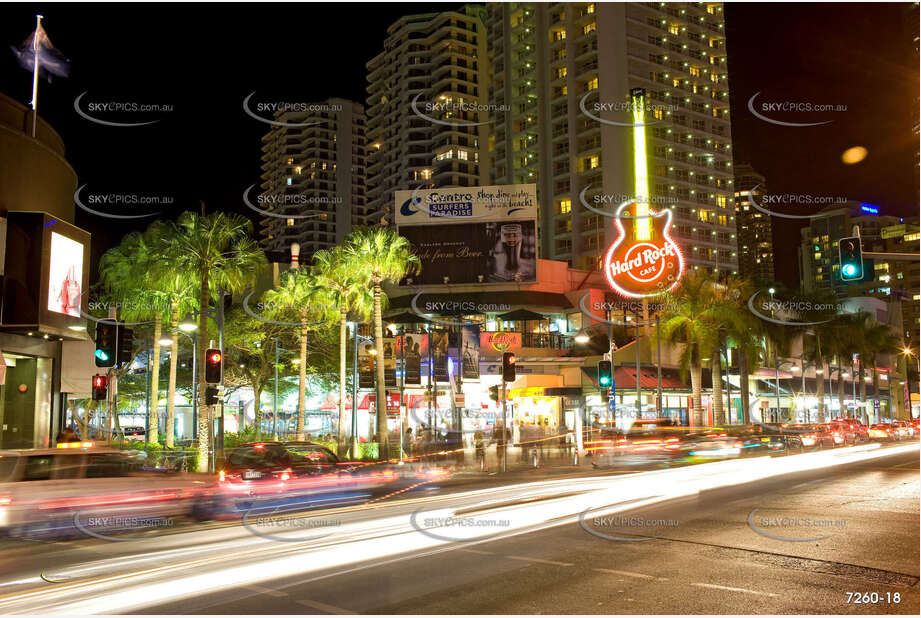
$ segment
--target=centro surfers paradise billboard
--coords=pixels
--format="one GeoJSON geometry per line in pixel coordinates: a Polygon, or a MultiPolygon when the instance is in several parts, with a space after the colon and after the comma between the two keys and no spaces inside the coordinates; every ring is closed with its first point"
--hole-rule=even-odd
{"type": "Polygon", "coordinates": [[[446,276],[449,283],[475,283],[536,282],[537,250],[537,211],[536,184],[474,187],[460,187],[396,192],[395,213],[399,233],[408,239],[421,263],[421,272],[413,277],[413,284],[443,284],[446,276]]]}

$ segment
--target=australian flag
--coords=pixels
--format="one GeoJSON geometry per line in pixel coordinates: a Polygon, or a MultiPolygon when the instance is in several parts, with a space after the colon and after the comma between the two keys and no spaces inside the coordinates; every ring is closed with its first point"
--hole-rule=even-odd
{"type": "Polygon", "coordinates": [[[35,31],[19,46],[10,46],[24,70],[34,71],[36,54],[38,55],[39,74],[51,81],[51,75],[62,77],[68,77],[70,70],[70,61],[53,46],[47,34],[39,22],[35,31]]]}

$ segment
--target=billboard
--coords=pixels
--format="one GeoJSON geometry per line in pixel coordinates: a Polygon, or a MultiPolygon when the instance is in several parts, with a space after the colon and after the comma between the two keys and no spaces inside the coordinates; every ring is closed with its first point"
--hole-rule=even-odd
{"type": "Polygon", "coordinates": [[[411,333],[397,337],[396,342],[398,353],[401,354],[404,365],[404,383],[407,385],[422,385],[422,359],[428,357],[428,335],[423,333],[411,333]],[[404,338],[405,340],[405,350],[404,347],[404,338]]]}
{"type": "Polygon", "coordinates": [[[502,282],[536,282],[537,246],[537,212],[536,185],[528,184],[403,191],[396,191],[395,209],[398,232],[409,240],[421,263],[421,273],[413,277],[413,284],[443,284],[446,276],[451,283],[502,282]]]}
{"type": "Polygon", "coordinates": [[[396,355],[395,357],[396,348],[395,339],[392,337],[386,337],[383,339],[384,371],[385,387],[396,387],[397,383],[396,376],[396,355]]]}
{"type": "Polygon", "coordinates": [[[48,295],[48,310],[80,318],[81,298],[81,283],[83,279],[83,262],[84,248],[83,244],[56,232],[51,232],[48,295]]]}
{"type": "Polygon", "coordinates": [[[374,360],[371,352],[374,347],[373,342],[362,342],[359,347],[358,365],[359,373],[359,380],[358,387],[364,389],[374,389],[374,360]]]}
{"type": "Polygon", "coordinates": [[[479,380],[479,358],[480,334],[478,325],[466,325],[461,328],[462,342],[462,378],[465,380],[479,380]]]}
{"type": "Polygon", "coordinates": [[[431,341],[431,355],[433,370],[433,382],[449,382],[448,365],[448,355],[449,333],[447,330],[434,330],[430,333],[431,341]]]}

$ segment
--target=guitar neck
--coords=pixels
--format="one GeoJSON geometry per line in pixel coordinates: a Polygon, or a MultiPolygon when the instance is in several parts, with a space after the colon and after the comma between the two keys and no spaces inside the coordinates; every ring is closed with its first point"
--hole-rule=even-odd
{"type": "Polygon", "coordinates": [[[635,208],[634,230],[635,236],[635,240],[640,241],[650,240],[651,236],[651,224],[649,216],[649,209],[647,204],[643,203],[637,202],[635,208]]]}

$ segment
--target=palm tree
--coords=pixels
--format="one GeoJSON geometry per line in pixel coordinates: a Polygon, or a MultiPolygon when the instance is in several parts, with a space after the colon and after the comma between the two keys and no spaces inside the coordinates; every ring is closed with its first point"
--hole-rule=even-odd
{"type": "Polygon", "coordinates": [[[692,396],[691,425],[701,427],[704,423],[701,400],[702,386],[702,360],[716,349],[719,338],[719,326],[724,313],[725,307],[716,302],[714,291],[716,280],[704,271],[694,271],[685,276],[674,291],[667,295],[666,310],[661,318],[660,337],[669,344],[681,347],[680,365],[683,373],[690,372],[692,396]]]}
{"type": "Polygon", "coordinates": [[[170,225],[162,221],[156,221],[150,225],[143,236],[152,250],[152,258],[159,266],[152,271],[156,278],[154,284],[158,290],[165,295],[169,308],[169,331],[171,340],[170,349],[170,360],[167,395],[167,409],[165,431],[165,444],[167,448],[174,448],[176,386],[179,350],[179,338],[178,327],[181,317],[198,309],[194,291],[195,284],[194,277],[190,277],[190,273],[179,268],[177,255],[171,251],[170,225]]]}
{"type": "Polygon", "coordinates": [[[714,423],[719,426],[726,422],[723,400],[722,377],[722,363],[721,359],[722,349],[727,343],[730,336],[734,333],[742,332],[752,326],[753,316],[745,310],[745,304],[748,298],[748,283],[738,276],[729,276],[718,282],[713,281],[711,288],[713,303],[708,316],[713,319],[716,330],[716,346],[711,356],[711,377],[713,388],[713,403],[714,423]]]}
{"type": "MultiPolygon", "coordinates": [[[[123,237],[119,245],[105,252],[99,262],[101,283],[120,306],[121,319],[128,321],[154,320],[153,345],[150,390],[150,412],[148,416],[147,436],[150,443],[158,443],[159,378],[162,328],[165,305],[165,295],[160,292],[151,274],[151,268],[155,258],[155,250],[146,236],[138,232],[131,232],[123,237]]],[[[117,426],[118,417],[116,413],[115,418],[117,426]]]]}
{"type": "Polygon", "coordinates": [[[384,281],[398,281],[408,274],[416,273],[420,265],[420,261],[412,252],[410,242],[390,228],[372,228],[366,227],[353,230],[346,239],[345,250],[349,256],[349,260],[363,273],[361,277],[370,282],[373,292],[374,332],[377,362],[375,363],[377,379],[377,430],[379,445],[379,458],[386,459],[389,455],[389,446],[386,410],[384,366],[383,367],[382,285],[384,281]]]}
{"type": "MultiPolygon", "coordinates": [[[[879,398],[879,364],[883,356],[888,358],[899,352],[901,340],[892,327],[887,324],[875,321],[869,314],[863,314],[860,338],[862,342],[860,354],[862,369],[865,363],[869,363],[872,374],[872,382],[875,396],[879,398]]],[[[865,395],[865,385],[861,390],[865,395]]],[[[889,410],[890,418],[893,412],[889,410]]],[[[889,389],[893,388],[890,382],[889,389]]]]}
{"type": "Polygon", "coordinates": [[[311,271],[307,269],[293,269],[283,272],[280,278],[279,285],[276,289],[267,291],[264,296],[266,303],[276,307],[274,313],[278,318],[295,312],[300,317],[299,338],[300,342],[299,369],[298,409],[297,417],[296,434],[296,440],[304,440],[306,427],[305,426],[307,365],[308,318],[311,312],[311,303],[313,290],[317,287],[316,279],[311,271]]]}
{"type": "MultiPolygon", "coordinates": [[[[254,283],[259,272],[268,262],[252,236],[252,225],[246,217],[220,212],[205,216],[192,212],[183,212],[175,223],[170,223],[164,231],[169,244],[169,250],[176,259],[168,265],[157,264],[153,275],[158,278],[175,269],[194,279],[199,296],[199,342],[208,342],[208,324],[206,312],[210,306],[212,288],[217,288],[223,292],[239,292],[254,283]]],[[[209,432],[211,417],[210,406],[206,405],[206,389],[201,387],[199,395],[199,420],[198,433],[199,471],[208,470],[209,432]]],[[[197,369],[199,385],[205,383],[205,355],[201,353],[197,369]]],[[[223,302],[222,295],[217,302],[223,302]]]]}
{"type": "Polygon", "coordinates": [[[365,279],[366,273],[355,264],[352,257],[339,246],[329,250],[320,250],[313,255],[313,270],[315,277],[315,287],[311,294],[318,304],[339,308],[334,317],[339,325],[339,391],[338,414],[338,440],[339,456],[345,453],[347,439],[345,402],[346,392],[347,321],[350,311],[359,320],[366,320],[373,309],[373,295],[365,279]]]}

